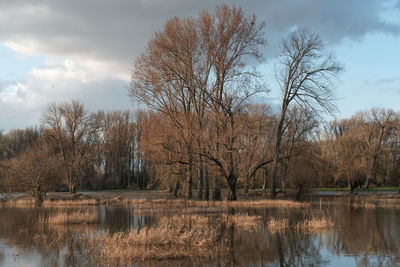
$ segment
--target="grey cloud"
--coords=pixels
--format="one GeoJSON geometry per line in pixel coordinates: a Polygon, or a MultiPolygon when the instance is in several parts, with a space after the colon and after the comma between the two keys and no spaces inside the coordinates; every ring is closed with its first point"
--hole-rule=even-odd
{"type": "MultiPolygon", "coordinates": [[[[90,1],[38,1],[17,1],[1,1],[0,6],[0,41],[11,40],[21,41],[28,40],[38,43],[42,53],[61,55],[75,55],[94,58],[105,61],[110,60],[117,61],[130,69],[133,61],[142,50],[155,31],[160,30],[165,21],[174,16],[194,16],[203,9],[211,10],[222,1],[205,0],[201,1],[189,0],[181,0],[163,1],[159,0],[115,1],[102,0],[90,1]]],[[[309,0],[253,1],[236,0],[228,2],[242,7],[249,13],[255,13],[260,21],[267,21],[266,31],[270,46],[267,51],[273,51],[289,29],[295,25],[308,27],[318,32],[331,43],[335,43],[346,37],[353,39],[362,38],[367,32],[385,32],[399,35],[399,27],[383,22],[380,16],[384,8],[385,1],[367,0],[362,1],[354,0],[309,0]]],[[[400,8],[399,2],[393,8],[400,8]]]]}
{"type": "Polygon", "coordinates": [[[7,80],[4,80],[0,79],[0,93],[1,93],[8,87],[13,83],[7,80]]]}

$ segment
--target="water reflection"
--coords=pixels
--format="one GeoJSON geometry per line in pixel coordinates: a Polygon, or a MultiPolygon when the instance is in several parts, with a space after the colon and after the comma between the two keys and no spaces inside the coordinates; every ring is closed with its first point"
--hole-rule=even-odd
{"type": "MultiPolygon", "coordinates": [[[[207,264],[214,266],[323,266],[336,265],[340,262],[345,262],[351,266],[398,266],[400,262],[400,208],[370,208],[356,207],[347,199],[332,200],[325,201],[304,209],[255,208],[249,209],[242,208],[229,211],[262,216],[264,224],[255,231],[237,231],[233,225],[224,231],[224,239],[211,256],[194,258],[189,260],[162,262],[153,262],[152,265],[174,266],[179,265],[185,266],[194,264],[200,266],[207,264]],[[311,216],[325,216],[334,222],[334,228],[315,234],[304,234],[292,229],[282,232],[270,233],[267,228],[267,223],[270,218],[289,218],[289,224],[292,225],[311,216]]],[[[88,254],[91,250],[82,236],[98,235],[106,231],[111,233],[135,229],[139,230],[148,225],[156,224],[162,216],[171,216],[176,214],[176,209],[164,209],[147,214],[140,212],[136,207],[122,205],[113,207],[105,206],[92,207],[88,209],[97,209],[99,216],[99,223],[91,226],[57,226],[46,224],[46,219],[52,214],[59,212],[61,208],[40,208],[0,207],[0,266],[79,266],[93,264],[88,254]]],[[[206,216],[219,216],[214,213],[206,216]]],[[[146,266],[148,263],[136,264],[146,266]]]]}

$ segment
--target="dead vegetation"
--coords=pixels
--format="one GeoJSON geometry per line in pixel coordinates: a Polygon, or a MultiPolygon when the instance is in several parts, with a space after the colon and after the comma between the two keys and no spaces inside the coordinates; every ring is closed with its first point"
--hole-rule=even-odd
{"type": "MultiPolygon", "coordinates": [[[[44,199],[41,205],[45,207],[67,207],[82,206],[109,205],[130,205],[134,206],[139,210],[146,212],[146,210],[153,211],[159,208],[165,209],[166,208],[171,209],[175,208],[186,213],[199,212],[219,212],[227,209],[225,208],[244,207],[268,207],[291,208],[308,207],[310,204],[306,202],[301,202],[290,200],[277,200],[265,199],[229,201],[205,201],[178,199],[168,199],[164,198],[160,199],[139,199],[125,198],[121,196],[100,199],[86,195],[80,195],[80,197],[69,197],[57,198],[51,197],[44,199]]],[[[37,201],[33,198],[24,197],[22,198],[12,198],[4,199],[0,202],[2,205],[13,206],[30,206],[37,205],[37,201]]]]}
{"type": "Polygon", "coordinates": [[[61,225],[64,224],[90,224],[97,223],[99,219],[99,215],[97,211],[93,211],[87,210],[83,211],[79,210],[78,211],[66,212],[61,212],[51,216],[48,219],[48,223],[51,224],[61,225]]]}
{"type": "Polygon", "coordinates": [[[310,218],[312,219],[307,219],[296,224],[295,228],[299,233],[308,234],[316,233],[330,229],[334,226],[332,222],[326,218],[310,218]]]}
{"type": "Polygon", "coordinates": [[[286,218],[277,219],[275,218],[270,219],[267,224],[267,230],[273,234],[278,232],[282,233],[292,228],[301,234],[307,234],[318,233],[333,228],[334,224],[328,219],[324,217],[319,218],[315,217],[311,217],[313,218],[303,220],[294,224],[290,224],[288,219],[286,218]]]}
{"type": "Polygon", "coordinates": [[[268,231],[273,234],[278,232],[282,232],[288,229],[289,227],[288,219],[284,218],[280,219],[273,218],[268,221],[267,226],[268,231]]]}
{"type": "Polygon", "coordinates": [[[141,229],[140,231],[134,230],[112,234],[107,233],[103,236],[86,237],[88,243],[88,247],[94,248],[100,244],[102,244],[101,248],[97,248],[102,258],[107,262],[111,262],[118,265],[147,260],[165,260],[189,258],[196,256],[211,255],[215,247],[225,242],[226,236],[230,229],[234,229],[237,231],[251,231],[262,225],[262,218],[258,216],[250,216],[242,214],[235,215],[223,215],[219,217],[209,217],[197,215],[183,215],[161,218],[158,224],[141,229]]]}
{"type": "Polygon", "coordinates": [[[350,203],[351,207],[356,208],[363,208],[368,209],[383,208],[396,209],[400,209],[400,199],[398,198],[378,198],[376,196],[368,198],[364,199],[361,199],[355,202],[350,203]]]}

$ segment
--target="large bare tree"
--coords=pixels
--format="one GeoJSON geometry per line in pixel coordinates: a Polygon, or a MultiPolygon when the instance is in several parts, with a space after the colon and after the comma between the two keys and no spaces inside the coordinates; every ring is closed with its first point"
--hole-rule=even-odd
{"type": "Polygon", "coordinates": [[[78,185],[83,174],[82,173],[84,167],[87,159],[89,149],[95,135],[98,130],[98,122],[96,117],[89,115],[85,109],[83,104],[76,100],[74,100],[69,103],[50,104],[47,110],[44,114],[43,119],[44,125],[49,128],[48,134],[52,141],[56,149],[58,149],[63,159],[65,171],[65,183],[71,193],[75,193],[78,185]]]}
{"type": "Polygon", "coordinates": [[[366,157],[369,163],[369,169],[366,173],[365,187],[368,188],[371,182],[377,184],[376,177],[378,161],[391,140],[392,135],[396,134],[396,128],[398,117],[396,113],[392,110],[378,109],[374,108],[367,112],[359,112],[356,116],[359,128],[362,134],[362,140],[366,145],[366,157]]]}
{"type": "Polygon", "coordinates": [[[317,113],[322,110],[330,112],[335,109],[334,102],[334,91],[332,82],[332,78],[336,78],[343,68],[336,60],[334,56],[326,51],[324,43],[317,34],[311,33],[304,29],[300,29],[291,33],[288,39],[283,42],[281,54],[281,71],[276,77],[282,92],[282,100],[276,135],[275,153],[271,179],[271,197],[276,198],[275,186],[281,149],[282,138],[285,130],[284,124],[289,106],[294,102],[317,113]]]}
{"type": "Polygon", "coordinates": [[[257,24],[255,16],[246,16],[240,8],[223,5],[216,8],[215,13],[203,11],[197,19],[191,18],[180,19],[175,17],[167,22],[163,31],[157,33],[149,43],[146,50],[136,61],[132,80],[131,95],[141,100],[149,106],[165,114],[169,121],[179,133],[180,137],[186,145],[186,158],[185,163],[188,167],[188,197],[191,197],[190,187],[192,183],[193,167],[196,158],[199,163],[200,167],[205,157],[219,168],[221,174],[226,180],[231,190],[230,200],[236,200],[237,164],[237,136],[240,132],[237,125],[238,116],[242,111],[246,100],[257,88],[255,81],[259,76],[255,69],[248,65],[248,59],[262,61],[262,56],[260,48],[264,43],[263,31],[264,23],[257,24]],[[206,127],[205,119],[206,113],[212,124],[206,127]],[[212,126],[212,136],[208,135],[212,126]]]}

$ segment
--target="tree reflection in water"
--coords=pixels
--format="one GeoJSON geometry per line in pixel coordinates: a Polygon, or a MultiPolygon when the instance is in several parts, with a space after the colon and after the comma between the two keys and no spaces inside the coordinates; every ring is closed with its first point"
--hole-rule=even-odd
{"type": "MultiPolygon", "coordinates": [[[[264,222],[255,231],[241,231],[233,225],[226,228],[220,242],[207,257],[198,256],[194,258],[174,260],[163,262],[152,262],[151,265],[189,265],[244,266],[251,265],[264,266],[268,265],[279,266],[326,266],[340,258],[347,257],[354,259],[354,264],[358,266],[395,266],[400,264],[400,208],[376,208],[355,207],[345,199],[334,205],[325,205],[324,210],[312,207],[304,210],[296,209],[234,209],[231,213],[240,212],[263,217],[264,222]],[[289,218],[289,225],[293,225],[305,218],[324,215],[331,219],[336,227],[327,231],[311,234],[300,233],[293,228],[278,232],[272,233],[268,231],[267,222],[271,217],[280,218],[289,218]]],[[[31,260],[32,265],[47,266],[79,266],[92,264],[90,254],[100,249],[87,246],[86,238],[91,235],[97,235],[107,231],[111,233],[119,231],[126,231],[133,228],[140,229],[148,225],[155,224],[161,216],[169,216],[173,215],[168,209],[149,215],[135,216],[135,208],[123,207],[108,207],[100,206],[91,209],[99,209],[100,223],[89,227],[75,226],[52,226],[45,222],[48,216],[58,211],[57,209],[28,207],[24,208],[10,207],[0,207],[0,265],[6,265],[18,260],[18,257],[24,257],[25,263],[31,260]],[[17,256],[9,253],[15,248],[17,256]]],[[[137,264],[147,266],[149,262],[137,264]]],[[[213,213],[206,216],[219,216],[213,213]]]]}

